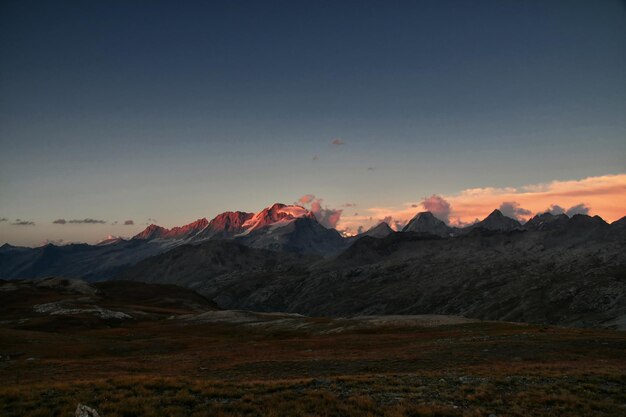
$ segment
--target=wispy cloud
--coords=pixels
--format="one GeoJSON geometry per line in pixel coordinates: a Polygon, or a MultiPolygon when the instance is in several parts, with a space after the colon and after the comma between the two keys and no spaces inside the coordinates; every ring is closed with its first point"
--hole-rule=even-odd
{"type": "Polygon", "coordinates": [[[106,224],[106,220],[101,220],[89,218],[81,219],[74,219],[68,220],[61,218],[53,221],[52,223],[55,224],[65,225],[66,224],[106,224]]]}
{"type": "Polygon", "coordinates": [[[68,221],[68,223],[73,224],[106,224],[106,220],[101,220],[89,218],[84,218],[86,219],[73,219],[68,221]]]}
{"type": "Polygon", "coordinates": [[[133,220],[125,220],[124,223],[124,225],[133,225],[135,224],[133,220]]]}
{"type": "Polygon", "coordinates": [[[0,223],[4,222],[8,222],[8,218],[3,218],[5,217],[1,218],[0,219],[0,223]]]}
{"type": "Polygon", "coordinates": [[[332,145],[337,146],[341,146],[345,145],[345,142],[340,138],[334,138],[331,142],[332,145]]]}
{"type": "Polygon", "coordinates": [[[35,222],[26,220],[16,219],[16,221],[12,223],[12,225],[21,226],[28,226],[35,225],[35,222]]]}

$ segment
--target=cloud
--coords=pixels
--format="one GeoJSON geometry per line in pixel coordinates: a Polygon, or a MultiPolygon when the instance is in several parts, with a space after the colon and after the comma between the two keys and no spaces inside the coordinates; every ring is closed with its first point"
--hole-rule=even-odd
{"type": "Polygon", "coordinates": [[[480,220],[479,217],[469,221],[464,221],[459,218],[453,218],[455,219],[451,219],[450,224],[454,226],[454,227],[458,227],[461,228],[473,225],[481,221],[480,220]]]}
{"type": "Polygon", "coordinates": [[[367,171],[375,171],[376,169],[376,167],[370,166],[371,167],[367,167],[367,171]]]}
{"type": "Polygon", "coordinates": [[[317,198],[312,194],[307,194],[298,199],[297,203],[309,209],[315,216],[319,223],[328,228],[335,228],[340,220],[343,210],[341,209],[334,209],[322,206],[323,199],[317,198]]]}
{"type": "Polygon", "coordinates": [[[569,208],[566,212],[566,214],[570,217],[571,217],[577,214],[582,214],[586,215],[590,213],[590,208],[583,203],[579,203],[579,204],[573,206],[569,208]]]}
{"type": "Polygon", "coordinates": [[[8,222],[8,218],[0,218],[0,223],[3,222],[8,222]]]}
{"type": "Polygon", "coordinates": [[[110,234],[106,237],[102,239],[97,243],[101,243],[109,240],[124,239],[124,240],[128,239],[127,237],[116,235],[112,235],[110,234]]]}
{"type": "Polygon", "coordinates": [[[106,222],[107,221],[88,218],[84,218],[86,219],[73,219],[68,221],[68,223],[73,224],[105,224],[106,222]]]}
{"type": "Polygon", "coordinates": [[[16,219],[16,221],[12,223],[12,225],[21,226],[28,226],[35,225],[35,222],[26,220],[16,219]]]}
{"type": "Polygon", "coordinates": [[[347,207],[345,208],[351,207],[355,207],[358,205],[355,203],[346,203],[341,206],[343,207],[347,207]]]}
{"type": "Polygon", "coordinates": [[[553,204],[547,209],[543,211],[553,215],[557,215],[564,214],[566,210],[562,207],[556,204],[553,204]]]}
{"type": "Polygon", "coordinates": [[[445,199],[438,195],[434,194],[422,200],[420,204],[425,210],[429,211],[436,217],[446,223],[449,223],[449,221],[451,210],[451,206],[449,202],[445,199]]]}
{"type": "Polygon", "coordinates": [[[332,145],[337,146],[341,146],[345,145],[345,142],[340,138],[334,138],[331,142],[332,145]]]}
{"type": "Polygon", "coordinates": [[[158,223],[157,219],[152,218],[148,218],[147,221],[149,223],[157,224],[158,223]]]}
{"type": "Polygon", "coordinates": [[[312,158],[313,161],[315,161],[319,160],[319,155],[314,155],[312,158]]]}
{"type": "Polygon", "coordinates": [[[571,206],[568,210],[556,204],[552,204],[549,208],[543,211],[554,215],[565,214],[570,217],[577,214],[589,214],[590,210],[590,207],[583,203],[578,203],[578,204],[571,206]]]}
{"type": "Polygon", "coordinates": [[[299,204],[306,205],[310,203],[314,200],[315,200],[315,196],[312,194],[306,194],[299,198],[298,201],[299,204]]]}
{"type": "Polygon", "coordinates": [[[107,221],[89,218],[81,219],[74,219],[68,220],[60,218],[61,219],[57,219],[52,222],[54,224],[59,224],[64,225],[69,223],[70,224],[105,224],[106,222],[107,221]]]}
{"type": "Polygon", "coordinates": [[[124,223],[124,225],[133,225],[135,224],[133,220],[125,220],[124,223]]]}
{"type": "Polygon", "coordinates": [[[509,217],[515,219],[519,221],[525,221],[532,213],[532,211],[522,208],[517,202],[513,201],[511,202],[504,202],[500,205],[499,209],[505,217],[509,217]]]}
{"type": "Polygon", "coordinates": [[[382,223],[386,223],[392,230],[396,231],[400,231],[403,229],[407,222],[406,220],[401,220],[395,219],[391,216],[387,216],[380,220],[375,224],[377,225],[382,223]]]}
{"type": "Polygon", "coordinates": [[[387,223],[389,225],[393,224],[393,220],[392,216],[386,216],[385,218],[381,219],[378,223],[378,224],[383,223],[387,223]]]}

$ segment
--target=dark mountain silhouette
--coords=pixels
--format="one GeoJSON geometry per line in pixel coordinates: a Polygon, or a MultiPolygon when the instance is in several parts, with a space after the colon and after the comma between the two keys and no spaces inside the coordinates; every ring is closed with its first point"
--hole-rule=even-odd
{"type": "Polygon", "coordinates": [[[522,228],[521,224],[517,220],[504,216],[500,210],[497,209],[490,213],[487,217],[481,221],[469,227],[472,229],[481,228],[486,230],[497,231],[508,231],[517,230],[522,228]]]}
{"type": "Polygon", "coordinates": [[[380,238],[388,236],[394,232],[389,225],[385,222],[381,222],[381,223],[358,235],[357,238],[368,236],[376,238],[380,238]]]}
{"type": "Polygon", "coordinates": [[[402,232],[409,232],[426,233],[437,236],[444,237],[449,237],[453,230],[447,226],[444,222],[438,219],[430,212],[426,211],[427,212],[421,212],[411,219],[403,229],[402,232]]]}

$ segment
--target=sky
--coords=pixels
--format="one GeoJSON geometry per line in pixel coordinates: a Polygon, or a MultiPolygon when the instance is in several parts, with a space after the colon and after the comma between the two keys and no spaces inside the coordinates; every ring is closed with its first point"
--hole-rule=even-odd
{"type": "Polygon", "coordinates": [[[613,221],[626,214],[626,9],[624,1],[457,0],[407,1],[227,1],[110,1],[4,1],[0,3],[0,243],[35,246],[50,242],[96,242],[108,235],[131,236],[150,223],[171,227],[229,210],[258,211],[274,202],[295,203],[307,196],[337,229],[352,233],[386,219],[397,228],[417,212],[429,208],[451,224],[467,224],[497,208],[521,220],[544,210],[587,213],[613,221]]]}

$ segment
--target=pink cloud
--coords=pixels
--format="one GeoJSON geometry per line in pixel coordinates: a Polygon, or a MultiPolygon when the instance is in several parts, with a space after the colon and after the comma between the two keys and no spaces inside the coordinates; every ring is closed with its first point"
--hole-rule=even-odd
{"type": "Polygon", "coordinates": [[[340,221],[343,210],[341,209],[334,209],[322,206],[323,199],[317,198],[312,194],[307,194],[298,199],[297,203],[309,209],[315,216],[319,223],[328,228],[335,228],[340,221]]]}
{"type": "Polygon", "coordinates": [[[298,203],[305,205],[306,205],[312,202],[315,198],[315,196],[311,194],[306,194],[308,195],[304,195],[298,199],[298,203]]]}
{"type": "Polygon", "coordinates": [[[434,216],[448,224],[451,211],[451,206],[449,202],[442,197],[434,194],[426,198],[420,203],[426,211],[430,211],[434,216]]]}

